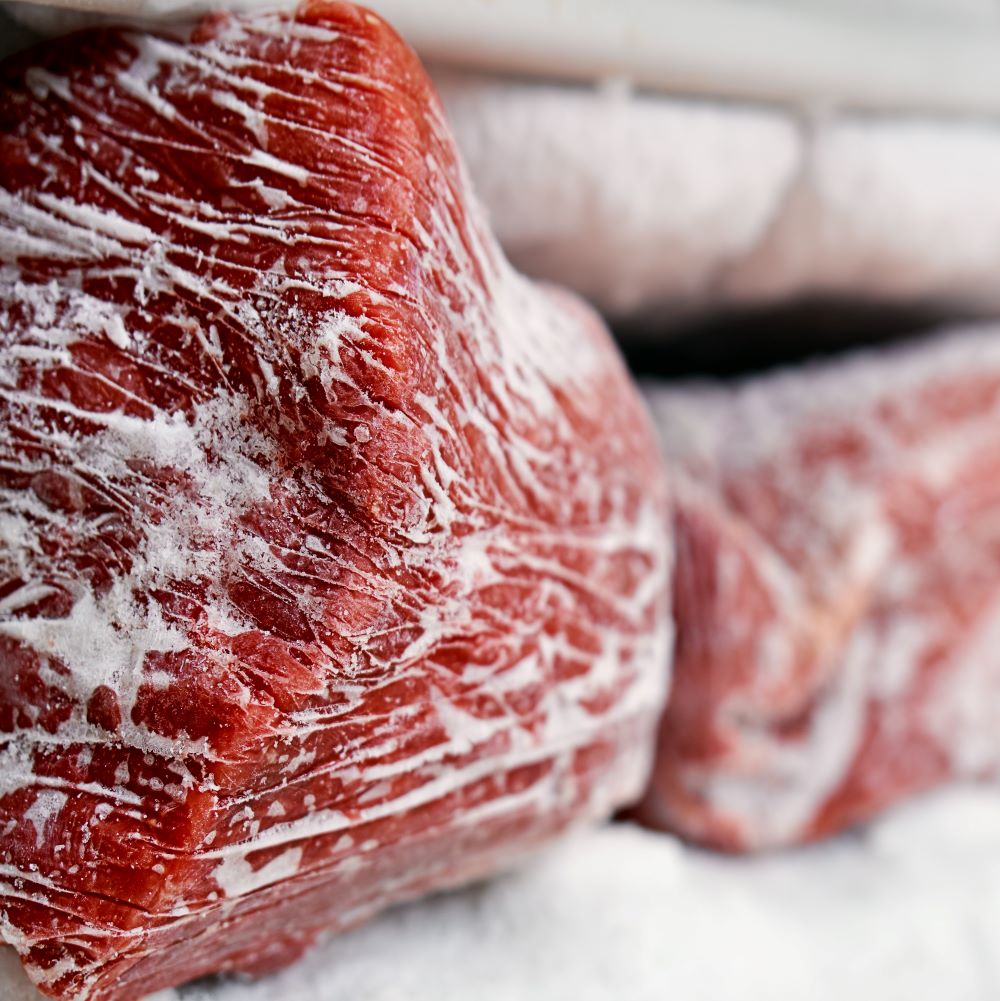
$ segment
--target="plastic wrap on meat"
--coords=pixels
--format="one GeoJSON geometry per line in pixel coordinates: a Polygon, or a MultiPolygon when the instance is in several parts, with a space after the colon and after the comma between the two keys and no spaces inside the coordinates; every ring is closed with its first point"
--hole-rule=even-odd
{"type": "Polygon", "coordinates": [[[678,631],[673,689],[661,729],[653,779],[640,811],[642,820],[726,850],[752,850],[819,838],[870,817],[896,800],[956,777],[980,777],[995,772],[1000,751],[1000,329],[967,330],[825,366],[764,377],[733,388],[648,389],[668,456],[675,464],[677,561],[674,604],[678,631]]]}
{"type": "Polygon", "coordinates": [[[603,815],[642,792],[670,648],[665,486],[652,425],[601,323],[571,296],[531,286],[510,270],[481,224],[434,95],[417,60],[385,23],[354,6],[334,3],[283,14],[209,18],[187,37],[95,30],[30,51],[0,69],[0,930],[43,991],[57,998],[127,999],[213,971],[261,971],[290,962],[321,933],[355,924],[389,903],[495,871],[570,824],[603,815]]]}

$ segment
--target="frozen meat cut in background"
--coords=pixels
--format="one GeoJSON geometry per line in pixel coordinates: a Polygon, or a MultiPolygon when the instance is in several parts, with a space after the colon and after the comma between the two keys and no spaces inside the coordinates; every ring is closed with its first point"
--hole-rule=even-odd
{"type": "Polygon", "coordinates": [[[548,280],[567,282],[607,314],[621,319],[659,307],[689,310],[717,293],[718,279],[725,263],[748,256],[777,213],[799,166],[800,140],[790,116],[772,110],[691,103],[652,94],[637,94],[618,86],[586,88],[437,70],[435,80],[477,190],[487,208],[497,237],[520,269],[548,280]]]}
{"type": "Polygon", "coordinates": [[[674,612],[677,624],[673,683],[650,786],[638,813],[644,822],[719,848],[743,852],[812,840],[861,822],[902,798],[952,779],[994,776],[1000,763],[1000,361],[1000,329],[989,325],[946,332],[908,346],[721,386],[672,387],[650,382],[646,390],[675,479],[674,612]]]}
{"type": "Polygon", "coordinates": [[[501,241],[514,263],[527,273],[574,288],[610,316],[662,335],[674,320],[819,298],[988,313],[1000,305],[995,272],[1000,253],[1000,203],[995,196],[995,179],[1000,169],[1000,129],[994,123],[762,106],[746,103],[697,101],[610,85],[589,88],[439,71],[440,90],[459,143],[501,241]]]}
{"type": "Polygon", "coordinates": [[[0,831],[0,936],[18,950],[32,979],[52,997],[118,1001],[214,971],[258,972],[291,962],[321,933],[356,924],[388,904],[496,871],[571,825],[606,815],[641,793],[667,678],[669,624],[666,486],[651,421],[607,333],[590,309],[564,292],[533,287],[510,270],[482,223],[433,91],[415,56],[381,20],[347,3],[312,3],[292,15],[210,16],[188,38],[98,29],[5,63],[0,80],[0,529],[0,831]]]}

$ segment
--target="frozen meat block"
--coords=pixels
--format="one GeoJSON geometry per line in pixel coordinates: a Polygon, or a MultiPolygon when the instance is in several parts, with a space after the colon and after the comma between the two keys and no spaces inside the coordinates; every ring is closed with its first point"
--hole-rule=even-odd
{"type": "Polygon", "coordinates": [[[515,276],[481,223],[437,100],[417,59],[384,22],[351,4],[311,3],[293,15],[211,16],[188,36],[95,30],[37,48],[0,66],[0,642],[0,936],[18,950],[33,980],[51,997],[119,1001],[214,971],[260,971],[289,963],[321,933],[355,924],[387,904],[494,871],[571,824],[606,814],[640,793],[666,680],[669,625],[665,486],[651,422],[604,328],[578,300],[515,276]]]}

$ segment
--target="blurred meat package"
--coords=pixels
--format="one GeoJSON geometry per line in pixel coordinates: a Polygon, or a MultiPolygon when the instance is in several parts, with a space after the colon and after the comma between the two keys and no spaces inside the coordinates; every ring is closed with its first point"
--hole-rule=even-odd
{"type": "Polygon", "coordinates": [[[58,998],[127,999],[213,971],[262,971],[291,961],[321,933],[357,923],[387,904],[495,871],[573,823],[604,816],[641,793],[666,685],[669,648],[667,493],[652,424],[605,330],[572,296],[532,286],[511,271],[481,223],[435,97],[415,56],[381,20],[346,3],[312,4],[292,15],[211,16],[189,37],[94,30],[7,61],[0,73],[0,703],[0,931],[42,990],[58,998]]]}
{"type": "Polygon", "coordinates": [[[1000,760],[1000,468],[1000,330],[987,327],[952,333],[906,347],[755,379],[732,388],[647,389],[677,479],[675,608],[678,630],[673,690],[661,729],[654,776],[639,813],[644,821],[726,850],[745,851],[816,839],[865,819],[897,800],[955,777],[988,776],[1000,760]]]}

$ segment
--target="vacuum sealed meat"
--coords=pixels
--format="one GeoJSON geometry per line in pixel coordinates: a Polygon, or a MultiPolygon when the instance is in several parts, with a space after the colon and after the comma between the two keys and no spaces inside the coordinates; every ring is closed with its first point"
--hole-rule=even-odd
{"type": "Polygon", "coordinates": [[[128,999],[214,971],[260,972],[290,962],[321,933],[356,924],[387,904],[493,872],[573,823],[605,815],[640,794],[663,696],[670,642],[667,493],[652,424],[601,322],[571,295],[529,284],[508,267],[482,223],[436,99],[416,58],[385,23],[359,7],[313,2],[293,14],[213,15],[186,34],[95,29],[30,50],[0,67],[0,630],[0,931],[43,992],[58,998],[128,999]]]}
{"type": "Polygon", "coordinates": [[[974,778],[994,773],[1000,758],[1000,462],[1000,331],[983,326],[841,361],[754,379],[733,387],[650,388],[648,393],[676,479],[674,607],[678,630],[672,691],[661,729],[655,770],[638,815],[646,822],[726,850],[743,851],[813,840],[869,818],[887,805],[955,777],[974,778]]]}

